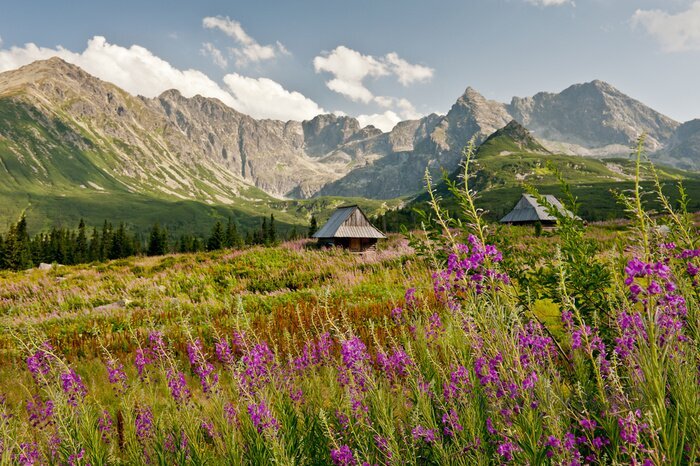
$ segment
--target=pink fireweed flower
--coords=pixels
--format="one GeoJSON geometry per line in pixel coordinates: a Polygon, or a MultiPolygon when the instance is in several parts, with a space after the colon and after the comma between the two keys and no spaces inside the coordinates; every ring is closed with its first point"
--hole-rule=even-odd
{"type": "Polygon", "coordinates": [[[151,345],[150,347],[150,351],[154,360],[159,361],[165,361],[167,358],[167,346],[164,340],[162,333],[158,331],[155,331],[150,333],[148,338],[151,345]]]}
{"type": "Polygon", "coordinates": [[[152,363],[152,359],[150,357],[150,353],[147,349],[137,348],[134,363],[137,369],[138,374],[139,378],[143,379],[144,375],[144,369],[148,364],[152,363]]]}
{"type": "Polygon", "coordinates": [[[228,342],[224,339],[219,339],[215,344],[215,353],[219,361],[226,366],[232,366],[235,361],[232,350],[228,342]]]}
{"type": "Polygon", "coordinates": [[[439,338],[444,331],[444,327],[439,315],[436,311],[429,318],[428,323],[425,330],[426,338],[429,342],[433,342],[439,338]]]}
{"type": "Polygon", "coordinates": [[[123,393],[128,388],[127,381],[127,377],[124,370],[123,364],[119,362],[114,359],[110,358],[106,363],[106,367],[108,372],[108,378],[110,383],[115,389],[117,393],[123,393]]]}
{"type": "Polygon", "coordinates": [[[278,421],[272,414],[270,410],[263,400],[258,404],[253,403],[248,405],[248,412],[252,422],[256,429],[261,434],[267,431],[274,433],[278,431],[280,427],[278,421]]]}
{"type": "Polygon", "coordinates": [[[357,462],[352,451],[348,445],[342,445],[337,449],[331,451],[330,455],[334,465],[337,466],[356,466],[357,462]]]}
{"type": "Polygon", "coordinates": [[[449,382],[445,382],[443,385],[443,394],[446,402],[453,400],[464,400],[471,392],[472,386],[468,370],[463,366],[457,366],[451,373],[449,382]]]}
{"type": "Polygon", "coordinates": [[[368,363],[370,356],[367,351],[365,344],[357,337],[353,337],[341,343],[341,358],[343,366],[339,369],[338,378],[339,382],[344,385],[349,385],[352,379],[363,392],[366,388],[366,384],[370,371],[368,363]]]}
{"type": "Polygon", "coordinates": [[[134,424],[138,441],[143,443],[151,439],[154,435],[153,415],[151,409],[146,406],[138,406],[135,413],[134,424]]]}
{"type": "Polygon", "coordinates": [[[505,461],[512,461],[514,457],[514,453],[518,451],[517,445],[510,441],[504,441],[497,446],[496,450],[499,455],[503,457],[505,461]]]}
{"type": "Polygon", "coordinates": [[[386,354],[380,351],[377,355],[377,361],[378,365],[391,383],[395,383],[406,376],[408,373],[408,368],[415,364],[404,350],[400,348],[395,348],[391,354],[386,354]]]}
{"type": "Polygon", "coordinates": [[[268,384],[271,380],[276,368],[274,355],[265,342],[262,342],[252,347],[241,359],[244,367],[241,377],[241,383],[249,389],[258,389],[268,384]]]}
{"type": "Polygon", "coordinates": [[[447,413],[443,414],[442,418],[442,422],[444,426],[443,433],[448,437],[452,438],[459,432],[463,431],[463,426],[459,422],[458,414],[454,409],[450,409],[447,413]]]}
{"type": "Polygon", "coordinates": [[[195,374],[200,378],[200,382],[204,393],[210,393],[214,387],[218,382],[218,375],[214,371],[214,366],[208,361],[203,349],[203,345],[198,337],[194,342],[187,345],[187,349],[189,360],[195,374]]]}
{"type": "Polygon", "coordinates": [[[41,464],[41,457],[37,443],[28,443],[20,443],[19,448],[19,452],[13,454],[12,460],[14,464],[24,466],[32,466],[41,464]]]}
{"type": "Polygon", "coordinates": [[[81,464],[85,454],[85,451],[86,450],[82,449],[78,452],[70,455],[68,461],[68,466],[77,466],[81,464]]]}
{"type": "Polygon", "coordinates": [[[229,402],[224,405],[223,409],[224,413],[224,416],[227,421],[229,425],[239,425],[238,416],[238,412],[236,406],[231,402],[229,402]]]}
{"type": "Polygon", "coordinates": [[[27,400],[26,405],[27,414],[31,425],[36,428],[44,427],[52,423],[52,418],[54,411],[54,404],[52,400],[42,401],[39,395],[35,395],[31,400],[27,400]]]}
{"type": "Polygon", "coordinates": [[[413,439],[417,442],[421,440],[428,444],[433,443],[436,439],[437,434],[437,430],[428,428],[421,425],[417,425],[411,432],[413,439]]]}
{"type": "Polygon", "coordinates": [[[27,367],[37,384],[41,382],[40,378],[48,374],[51,368],[50,365],[50,354],[53,350],[52,346],[47,342],[43,342],[37,350],[29,356],[26,360],[27,367]]]}
{"type": "Polygon", "coordinates": [[[106,443],[109,443],[113,430],[113,423],[112,418],[110,414],[107,410],[104,410],[98,421],[98,429],[101,435],[102,440],[106,443]]]}
{"type": "Polygon", "coordinates": [[[87,390],[81,378],[72,368],[68,372],[62,373],[60,377],[63,391],[68,397],[68,403],[73,406],[77,406],[78,402],[84,398],[87,393],[87,390]]]}
{"type": "Polygon", "coordinates": [[[184,374],[171,368],[166,372],[167,383],[168,387],[175,402],[179,404],[186,403],[190,400],[191,396],[190,390],[188,389],[184,374]]]}
{"type": "Polygon", "coordinates": [[[388,440],[384,437],[377,434],[374,437],[374,442],[377,447],[387,459],[391,459],[393,455],[389,447],[388,440]]]}

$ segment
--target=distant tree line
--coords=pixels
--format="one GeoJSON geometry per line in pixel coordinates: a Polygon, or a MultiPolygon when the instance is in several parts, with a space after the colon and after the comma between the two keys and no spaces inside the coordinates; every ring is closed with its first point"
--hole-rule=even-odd
{"type": "MultiPolygon", "coordinates": [[[[56,263],[69,265],[118,259],[140,254],[152,256],[176,252],[185,253],[189,252],[212,251],[222,249],[238,249],[251,245],[273,246],[283,239],[296,239],[307,236],[299,233],[296,226],[281,239],[274,216],[270,215],[269,219],[264,217],[259,228],[240,233],[236,224],[230,217],[225,224],[220,221],[215,223],[209,236],[205,238],[187,233],[173,239],[168,230],[155,223],[146,237],[130,231],[123,222],[115,226],[106,220],[100,228],[93,228],[90,232],[81,218],[77,230],[55,227],[48,231],[29,236],[27,222],[24,217],[10,227],[5,235],[0,235],[0,269],[21,270],[37,266],[41,263],[56,263]]],[[[313,216],[308,235],[315,231],[315,218],[313,216]]]]}

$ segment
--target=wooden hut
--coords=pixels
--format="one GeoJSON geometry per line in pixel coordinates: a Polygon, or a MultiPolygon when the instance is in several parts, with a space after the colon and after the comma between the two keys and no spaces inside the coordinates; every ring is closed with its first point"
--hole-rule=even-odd
{"type": "Polygon", "coordinates": [[[357,205],[338,207],[323,227],[312,236],[318,239],[320,244],[325,245],[339,246],[355,252],[359,252],[374,248],[378,240],[387,238],[384,234],[371,224],[366,216],[357,205]]]}
{"type": "MultiPolygon", "coordinates": [[[[521,198],[512,211],[502,218],[499,222],[508,224],[523,225],[533,224],[540,222],[542,225],[549,226],[556,224],[556,217],[550,214],[545,206],[541,205],[534,196],[527,194],[523,194],[521,198]]],[[[564,215],[569,216],[574,216],[571,212],[564,208],[557,198],[552,195],[543,195],[546,201],[564,215]]]]}

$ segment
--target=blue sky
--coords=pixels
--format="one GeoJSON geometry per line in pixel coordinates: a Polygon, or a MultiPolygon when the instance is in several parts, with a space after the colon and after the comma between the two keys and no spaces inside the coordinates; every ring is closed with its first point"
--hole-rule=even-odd
{"type": "Polygon", "coordinates": [[[33,60],[56,54],[134,93],[151,96],[175,86],[186,95],[203,94],[219,98],[240,110],[258,117],[305,119],[320,111],[343,112],[388,129],[395,120],[436,112],[445,113],[467,86],[472,86],[487,97],[506,102],[514,95],[525,96],[541,91],[559,91],[574,83],[601,79],[679,121],[700,117],[700,0],[582,0],[380,1],[335,1],[327,0],[234,2],[230,1],[119,1],[41,1],[23,2],[0,0],[0,70],[12,69],[33,60]]]}

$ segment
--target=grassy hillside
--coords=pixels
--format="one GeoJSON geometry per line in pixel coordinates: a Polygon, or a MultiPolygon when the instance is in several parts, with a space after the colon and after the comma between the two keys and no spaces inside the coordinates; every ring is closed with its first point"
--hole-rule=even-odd
{"type": "Polygon", "coordinates": [[[461,246],[434,245],[458,255],[442,263],[415,254],[397,234],[375,252],[360,256],[339,250],[306,249],[304,241],[288,242],[279,247],[118,260],[105,264],[0,273],[0,458],[2,464],[260,464],[339,465],[380,464],[409,466],[495,464],[644,464],[696,465],[700,459],[698,347],[700,331],[700,306],[695,275],[700,268],[697,229],[684,223],[672,224],[667,237],[650,236],[649,264],[632,257],[643,245],[629,224],[614,223],[558,236],[555,231],[536,238],[530,229],[509,226],[491,231],[488,249],[467,237],[468,231],[454,232],[461,246]],[[558,281],[564,271],[565,292],[558,281]],[[664,439],[658,432],[674,432],[664,439]]]}
{"type": "MultiPolygon", "coordinates": [[[[606,220],[625,217],[624,209],[617,203],[612,191],[625,191],[634,187],[635,161],[631,158],[613,158],[601,159],[550,153],[529,136],[515,135],[501,130],[490,137],[476,150],[470,169],[473,177],[470,181],[470,187],[478,192],[477,205],[484,210],[487,220],[496,221],[510,211],[529,185],[536,187],[543,194],[562,195],[555,170],[559,172],[581,204],[579,215],[589,221],[606,220]]],[[[690,197],[689,211],[700,211],[700,174],[658,165],[656,171],[667,195],[675,202],[678,198],[677,183],[682,181],[690,197]]],[[[415,209],[427,210],[428,195],[424,193],[415,198],[406,208],[388,214],[379,220],[394,231],[402,224],[412,226],[420,219],[411,211],[415,209]]],[[[436,193],[443,201],[444,207],[453,212],[459,211],[455,199],[443,182],[437,180],[436,193]]],[[[654,190],[651,168],[645,164],[641,175],[643,188],[650,193],[654,190]]],[[[653,195],[646,196],[650,210],[659,208],[653,195]]],[[[464,173],[459,170],[449,175],[450,179],[459,181],[464,173]]]]}

